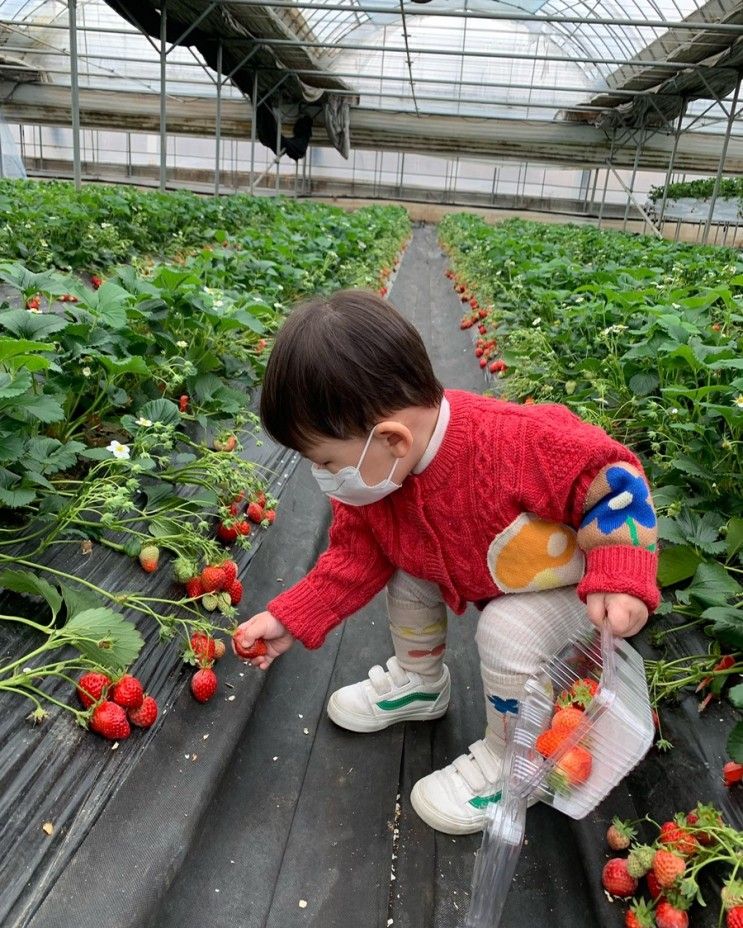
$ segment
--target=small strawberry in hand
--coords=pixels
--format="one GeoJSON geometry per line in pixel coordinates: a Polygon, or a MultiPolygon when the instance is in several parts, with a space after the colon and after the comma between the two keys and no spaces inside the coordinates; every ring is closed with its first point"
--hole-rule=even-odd
{"type": "Polygon", "coordinates": [[[192,694],[197,701],[204,703],[210,700],[214,695],[218,687],[218,682],[215,672],[210,668],[202,668],[193,675],[190,686],[192,694]]]}
{"type": "Polygon", "coordinates": [[[610,848],[615,851],[624,850],[629,847],[632,838],[635,836],[636,832],[629,823],[615,817],[612,822],[607,831],[607,842],[610,848]]]}
{"type": "Polygon", "coordinates": [[[637,880],[629,875],[626,865],[626,860],[622,858],[612,858],[605,865],[602,872],[602,883],[607,892],[614,896],[625,897],[630,897],[636,892],[638,884],[637,880]]]}
{"type": "Polygon", "coordinates": [[[261,638],[256,639],[249,648],[243,648],[237,638],[233,635],[233,644],[236,654],[243,660],[249,661],[267,654],[268,652],[266,642],[261,638]]]}
{"type": "Polygon", "coordinates": [[[82,675],[78,681],[76,692],[80,701],[85,708],[89,707],[100,700],[111,683],[110,678],[105,674],[98,672],[89,672],[82,675]]]}
{"type": "Polygon", "coordinates": [[[110,693],[111,698],[116,704],[128,709],[138,709],[142,704],[144,697],[143,687],[140,681],[135,676],[128,674],[124,674],[112,687],[110,693]]]}
{"type": "Polygon", "coordinates": [[[113,702],[106,700],[96,706],[93,710],[89,721],[90,729],[107,739],[116,741],[126,739],[131,733],[131,728],[125,710],[120,706],[113,702]]]}
{"type": "Polygon", "coordinates": [[[150,573],[154,572],[158,567],[160,552],[159,548],[155,545],[146,545],[141,548],[138,556],[140,564],[145,572],[150,573]]]}
{"type": "Polygon", "coordinates": [[[153,696],[145,695],[141,706],[137,709],[129,709],[127,712],[128,719],[132,724],[142,728],[148,728],[152,726],[156,720],[158,715],[158,706],[153,696]]]}

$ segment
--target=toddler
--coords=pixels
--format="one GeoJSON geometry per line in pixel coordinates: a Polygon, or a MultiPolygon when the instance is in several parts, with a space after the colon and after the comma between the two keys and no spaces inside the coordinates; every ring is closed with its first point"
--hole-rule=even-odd
{"type": "Polygon", "coordinates": [[[320,488],[330,497],[333,514],[328,547],[308,575],[239,627],[236,641],[247,650],[256,638],[265,638],[268,653],[252,662],[264,670],[297,639],[308,648],[319,648],[330,630],[385,588],[394,656],[369,671],[368,678],[333,692],[326,711],[336,724],[355,732],[374,732],[401,721],[438,719],[447,711],[451,677],[445,662],[447,608],[460,615],[471,602],[480,610],[476,634],[487,717],[485,736],[449,765],[418,780],[410,797],[416,812],[434,828],[452,834],[474,833],[483,827],[489,804],[498,802],[504,752],[527,677],[582,627],[608,620],[619,637],[638,633],[658,603],[655,513],[639,461],[627,448],[558,405],[520,405],[456,390],[444,390],[436,378],[419,333],[387,302],[368,292],[348,290],[311,301],[294,310],[278,334],[266,370],[260,414],[268,434],[309,459],[320,488]]]}

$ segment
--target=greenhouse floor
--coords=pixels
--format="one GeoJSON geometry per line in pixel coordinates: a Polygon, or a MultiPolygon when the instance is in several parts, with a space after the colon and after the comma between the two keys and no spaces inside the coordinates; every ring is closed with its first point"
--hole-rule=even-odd
{"type": "MultiPolygon", "coordinates": [[[[454,683],[450,712],[439,722],[400,725],[376,734],[356,735],[334,727],[325,714],[326,699],[335,688],[362,678],[373,663],[383,663],[392,653],[382,596],[333,632],[322,650],[310,652],[298,646],[277,661],[265,677],[229,658],[223,698],[198,707],[182,689],[143,753],[132,756],[131,770],[91,824],[73,857],[28,916],[6,924],[8,928],[99,928],[170,928],[203,925],[212,928],[385,928],[454,928],[463,924],[479,835],[455,838],[434,832],[417,818],[408,801],[415,779],[450,761],[483,733],[484,717],[474,636],[476,611],[451,620],[447,653],[454,683]]],[[[718,804],[727,818],[741,827],[741,790],[728,794],[721,782],[726,737],[734,713],[729,706],[713,705],[700,720],[693,696],[662,712],[665,734],[676,746],[666,755],[653,749],[640,767],[588,818],[576,823],[541,805],[530,810],[525,848],[505,908],[502,927],[555,924],[575,928],[623,925],[623,906],[608,901],[599,880],[606,853],[604,834],[610,818],[650,815],[659,821],[702,800],[718,804]]],[[[391,292],[392,301],[420,328],[442,382],[449,386],[482,391],[483,378],[471,355],[470,335],[458,329],[460,306],[443,274],[446,265],[431,226],[417,228],[391,292]]],[[[298,465],[284,490],[279,520],[254,557],[247,577],[245,615],[260,610],[276,589],[304,574],[325,542],[328,508],[304,464],[298,465]]],[[[716,910],[695,910],[692,925],[707,928],[717,924],[716,910]]],[[[669,646],[696,649],[704,642],[685,636],[669,646]]],[[[635,643],[645,654],[653,653],[643,634],[635,643]]]]}

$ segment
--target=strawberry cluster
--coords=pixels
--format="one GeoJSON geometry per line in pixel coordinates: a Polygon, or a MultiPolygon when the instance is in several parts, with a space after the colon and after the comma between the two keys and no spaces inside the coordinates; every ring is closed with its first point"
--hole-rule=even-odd
{"type": "Polygon", "coordinates": [[[209,612],[217,610],[224,613],[229,613],[231,609],[240,603],[243,593],[243,584],[237,577],[238,569],[237,564],[232,559],[226,559],[220,563],[207,565],[198,574],[192,564],[178,560],[175,565],[176,577],[185,584],[186,592],[189,599],[199,599],[204,609],[209,612]]]}
{"type": "Polygon", "coordinates": [[[251,533],[252,524],[267,527],[275,522],[275,501],[267,498],[265,492],[261,491],[249,501],[244,493],[239,494],[228,507],[228,514],[219,523],[217,527],[217,535],[220,541],[227,545],[232,545],[239,537],[246,537],[251,533]]]}
{"type": "Polygon", "coordinates": [[[743,848],[743,834],[724,823],[719,811],[713,806],[700,803],[688,813],[678,813],[674,818],[659,825],[648,819],[658,830],[654,841],[644,844],[634,841],[637,833],[632,823],[614,819],[607,832],[607,842],[613,851],[629,850],[627,857],[613,857],[605,865],[602,872],[603,887],[610,895],[621,898],[635,897],[625,915],[625,928],[689,928],[689,911],[695,900],[701,900],[698,878],[701,870],[710,864],[728,863],[732,870],[721,891],[721,919],[724,912],[727,928],[743,928],[743,882],[734,878],[743,848]],[[637,894],[643,880],[648,898],[637,894]]]}
{"type": "Polygon", "coordinates": [[[78,680],[76,689],[77,697],[87,711],[88,727],[93,731],[110,740],[122,740],[131,736],[131,725],[142,728],[150,728],[154,723],[158,714],[158,707],[154,698],[146,694],[140,679],[130,674],[124,674],[117,679],[113,679],[103,672],[92,671],[84,674],[78,680]]]}
{"type": "MultiPolygon", "coordinates": [[[[562,750],[565,742],[581,724],[585,717],[585,711],[598,691],[598,683],[589,677],[577,679],[571,687],[559,693],[549,728],[541,733],[535,741],[535,748],[545,758],[551,757],[562,750]]],[[[561,792],[566,792],[587,781],[591,774],[594,758],[584,745],[576,744],[569,748],[560,756],[550,777],[550,786],[561,792]]]]}
{"type": "Polygon", "coordinates": [[[475,343],[474,353],[482,369],[487,368],[491,374],[501,374],[508,369],[505,360],[494,357],[497,352],[497,342],[495,337],[487,338],[488,332],[487,322],[491,325],[491,330],[495,328],[490,309],[482,307],[476,297],[469,292],[467,285],[458,278],[451,270],[447,270],[444,275],[453,281],[455,290],[463,303],[469,304],[470,311],[465,313],[460,321],[460,329],[468,330],[477,324],[479,335],[475,343]]]}
{"type": "Polygon", "coordinates": [[[388,295],[389,289],[389,280],[393,273],[396,273],[399,267],[401,257],[401,253],[396,259],[392,267],[388,266],[382,267],[379,276],[379,283],[378,292],[381,297],[384,298],[388,295]]]}
{"type": "Polygon", "coordinates": [[[224,656],[226,649],[224,642],[202,631],[197,631],[190,636],[189,645],[184,654],[184,660],[188,663],[196,665],[198,669],[192,676],[190,685],[191,693],[198,702],[204,703],[210,700],[215,694],[218,688],[218,679],[213,667],[215,662],[219,660],[224,656]]]}

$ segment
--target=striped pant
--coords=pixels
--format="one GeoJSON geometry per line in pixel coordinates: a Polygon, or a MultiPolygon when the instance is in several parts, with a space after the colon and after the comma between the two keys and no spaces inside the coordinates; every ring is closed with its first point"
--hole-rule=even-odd
{"type": "MultiPolygon", "coordinates": [[[[591,627],[584,606],[577,597],[575,585],[545,591],[503,595],[489,602],[480,615],[476,634],[487,715],[486,741],[496,755],[501,756],[516,717],[525,682],[545,659],[552,657],[577,632],[591,627]]],[[[387,586],[387,600],[390,624],[396,658],[403,668],[429,679],[438,679],[442,673],[447,631],[447,613],[438,586],[398,570],[387,586]]]]}

